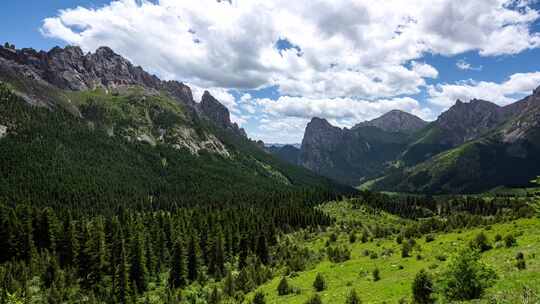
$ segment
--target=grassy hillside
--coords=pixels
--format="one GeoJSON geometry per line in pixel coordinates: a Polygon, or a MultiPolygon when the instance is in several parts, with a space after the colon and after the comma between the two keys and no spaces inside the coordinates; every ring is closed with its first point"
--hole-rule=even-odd
{"type": "Polygon", "coordinates": [[[338,220],[334,227],[303,242],[306,247],[316,252],[326,252],[326,243],[335,235],[339,236],[335,242],[330,241],[331,246],[342,246],[350,249],[351,259],[341,263],[334,263],[325,259],[310,270],[290,273],[287,277],[289,284],[294,290],[294,294],[278,297],[277,288],[281,275],[259,288],[266,296],[267,303],[305,303],[315,292],[312,284],[317,274],[322,274],[326,280],[327,289],[319,293],[324,303],[345,303],[346,295],[354,288],[364,303],[397,303],[401,301],[411,302],[411,285],[415,276],[421,269],[426,269],[437,279],[448,265],[448,261],[458,248],[466,247],[473,238],[481,232],[487,235],[494,248],[482,254],[482,261],[494,268],[499,277],[495,284],[487,290],[480,303],[521,303],[526,296],[533,303],[540,300],[540,261],[537,257],[540,253],[540,221],[536,219],[522,219],[509,222],[469,229],[462,229],[445,233],[434,233],[416,239],[416,245],[407,258],[401,256],[401,245],[397,244],[395,236],[383,238],[375,238],[364,243],[359,240],[351,244],[348,236],[341,227],[350,227],[352,222],[359,222],[368,227],[377,223],[398,228],[403,227],[407,221],[385,213],[374,213],[369,208],[353,209],[348,202],[335,202],[323,205],[323,210],[338,220]],[[517,238],[517,246],[506,248],[503,243],[493,241],[499,235],[503,237],[510,234],[517,238]],[[527,270],[517,270],[515,257],[519,251],[525,255],[527,270]],[[375,282],[371,273],[377,268],[380,272],[380,280],[375,282]]]}

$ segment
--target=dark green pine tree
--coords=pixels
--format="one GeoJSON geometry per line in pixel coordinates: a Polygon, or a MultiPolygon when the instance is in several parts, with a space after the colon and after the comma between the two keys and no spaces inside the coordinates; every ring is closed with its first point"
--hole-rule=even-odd
{"type": "Polygon", "coordinates": [[[231,297],[234,295],[235,291],[235,281],[231,270],[229,269],[227,272],[224,282],[223,290],[224,294],[230,297],[231,297]]]}
{"type": "Polygon", "coordinates": [[[60,275],[60,268],[56,257],[46,252],[46,257],[47,265],[45,269],[45,271],[42,275],[42,279],[43,283],[46,288],[51,288],[51,287],[58,279],[60,275]]]}
{"type": "Polygon", "coordinates": [[[172,254],[171,263],[171,267],[169,275],[169,287],[173,289],[180,288],[186,286],[187,282],[187,277],[186,256],[183,247],[182,243],[179,239],[174,245],[172,254]]]}
{"type": "Polygon", "coordinates": [[[212,245],[212,249],[210,261],[208,270],[210,274],[212,274],[215,278],[219,279],[224,276],[225,268],[224,244],[223,235],[221,232],[217,232],[214,241],[212,245]]]}
{"type": "Polygon", "coordinates": [[[247,260],[249,253],[249,248],[248,241],[246,237],[242,236],[240,241],[239,248],[239,252],[238,265],[239,269],[242,269],[247,266],[247,260]]]}
{"type": "Polygon", "coordinates": [[[100,216],[95,221],[86,225],[83,234],[84,235],[81,247],[78,256],[78,266],[79,276],[82,280],[82,286],[87,289],[95,288],[101,281],[105,273],[106,267],[106,244],[103,220],[100,216]]]}
{"type": "Polygon", "coordinates": [[[146,235],[147,238],[145,242],[146,246],[145,247],[145,254],[146,264],[147,274],[150,278],[154,278],[155,276],[158,272],[156,272],[157,266],[157,260],[154,249],[154,244],[151,239],[151,235],[146,235]]]}
{"type": "Polygon", "coordinates": [[[244,291],[242,292],[247,293],[249,292],[255,288],[255,283],[253,280],[252,275],[248,270],[249,267],[245,266],[240,272],[235,282],[236,284],[236,289],[239,290],[244,291]]]}
{"type": "Polygon", "coordinates": [[[81,279],[81,284],[83,288],[88,289],[92,286],[93,282],[90,281],[91,276],[92,260],[92,237],[90,234],[88,225],[85,225],[83,228],[81,240],[81,244],[79,252],[77,253],[78,259],[77,263],[78,269],[78,275],[81,279]]]}
{"type": "Polygon", "coordinates": [[[25,215],[23,219],[23,223],[22,224],[20,237],[18,237],[19,244],[19,248],[18,253],[20,257],[27,262],[30,263],[34,262],[34,260],[37,254],[37,251],[35,247],[33,235],[33,229],[31,211],[29,208],[25,210],[25,215]]]}
{"type": "Polygon", "coordinates": [[[132,291],[136,292],[141,293],[147,290],[147,273],[145,253],[145,249],[144,240],[141,232],[142,227],[137,229],[138,231],[132,240],[130,260],[130,279],[134,284],[137,289],[132,291]]]}
{"type": "Polygon", "coordinates": [[[421,304],[428,304],[436,302],[432,297],[433,289],[433,283],[431,277],[425,270],[421,270],[415,277],[412,286],[412,291],[413,295],[414,303],[421,304]]]}
{"type": "Polygon", "coordinates": [[[131,302],[131,296],[129,275],[129,271],[128,258],[125,247],[125,243],[122,239],[120,247],[118,264],[116,267],[114,277],[113,291],[116,303],[126,304],[131,302]]]}
{"type": "Polygon", "coordinates": [[[45,208],[39,216],[38,220],[38,224],[35,235],[36,239],[35,240],[38,245],[39,249],[46,249],[52,252],[56,252],[57,235],[58,237],[60,228],[57,220],[51,208],[45,208]]]}
{"type": "Polygon", "coordinates": [[[93,225],[92,234],[92,258],[91,256],[92,264],[91,271],[94,278],[94,286],[101,282],[106,271],[107,261],[107,252],[105,230],[104,221],[102,217],[98,217],[93,225]]]}
{"type": "Polygon", "coordinates": [[[66,225],[65,231],[62,242],[60,252],[60,257],[61,265],[68,266],[77,265],[77,255],[80,249],[79,245],[78,232],[76,223],[70,220],[66,225]]]}
{"type": "Polygon", "coordinates": [[[264,265],[268,265],[269,261],[270,261],[269,252],[268,246],[266,238],[263,234],[261,234],[258,239],[256,251],[257,256],[264,265]]]}
{"type": "Polygon", "coordinates": [[[219,304],[221,301],[221,296],[217,286],[214,286],[211,292],[208,297],[208,304],[219,304]]]}
{"type": "Polygon", "coordinates": [[[198,279],[199,264],[200,256],[200,251],[198,243],[193,234],[192,234],[189,241],[187,263],[188,261],[187,270],[188,268],[187,274],[188,280],[192,282],[198,279]]]}

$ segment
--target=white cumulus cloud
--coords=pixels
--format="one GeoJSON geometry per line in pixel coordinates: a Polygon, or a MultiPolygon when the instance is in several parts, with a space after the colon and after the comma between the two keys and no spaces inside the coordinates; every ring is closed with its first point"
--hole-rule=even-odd
{"type": "Polygon", "coordinates": [[[429,101],[433,104],[443,108],[447,108],[453,105],[458,99],[462,101],[467,102],[473,99],[481,99],[493,102],[503,106],[513,102],[518,98],[532,93],[532,91],[540,85],[540,72],[533,73],[519,73],[511,75],[507,80],[501,83],[468,80],[453,84],[440,84],[429,87],[428,91],[429,97],[429,101]]]}

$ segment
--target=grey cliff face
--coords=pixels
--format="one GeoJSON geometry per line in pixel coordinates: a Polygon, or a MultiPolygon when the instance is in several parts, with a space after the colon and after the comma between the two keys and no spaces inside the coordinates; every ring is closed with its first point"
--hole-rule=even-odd
{"type": "Polygon", "coordinates": [[[201,111],[217,124],[225,128],[231,125],[230,114],[227,108],[220,103],[207,91],[205,91],[202,97],[200,105],[201,111]]]}
{"type": "Polygon", "coordinates": [[[198,106],[201,112],[212,121],[221,128],[230,130],[243,137],[247,137],[245,130],[239,127],[236,123],[232,123],[230,119],[230,114],[229,110],[216,99],[206,90],[203,94],[200,104],[198,106]]]}
{"type": "Polygon", "coordinates": [[[398,132],[411,133],[421,129],[425,127],[429,123],[416,116],[399,110],[393,110],[380,117],[375,119],[357,124],[353,129],[367,126],[376,127],[385,131],[390,132],[398,132]]]}
{"type": "Polygon", "coordinates": [[[473,99],[468,103],[464,103],[458,100],[455,105],[445,112],[441,114],[436,122],[439,127],[446,132],[445,143],[451,146],[455,146],[463,143],[467,141],[473,140],[483,135],[501,124],[506,118],[502,108],[495,104],[488,101],[473,99]]]}
{"type": "Polygon", "coordinates": [[[32,49],[13,50],[0,47],[0,58],[10,61],[15,68],[29,68],[42,79],[58,88],[78,91],[99,88],[113,88],[125,85],[138,85],[154,89],[163,89],[162,83],[157,77],[146,72],[140,67],[133,66],[130,62],[107,47],[101,47],[94,53],[84,54],[79,47],[69,46],[65,48],[56,47],[47,52],[42,51],[38,52],[32,49]]]}
{"type": "Polygon", "coordinates": [[[528,141],[540,148],[540,87],[536,88],[533,93],[533,94],[513,104],[507,106],[503,108],[504,112],[514,114],[504,126],[502,131],[503,135],[503,141],[510,143],[531,139],[528,141]]]}
{"type": "Polygon", "coordinates": [[[343,130],[329,124],[325,119],[313,118],[309,124],[307,125],[301,147],[300,160],[301,165],[316,172],[320,172],[322,164],[332,166],[332,159],[329,157],[339,144],[343,136],[343,130]]]}

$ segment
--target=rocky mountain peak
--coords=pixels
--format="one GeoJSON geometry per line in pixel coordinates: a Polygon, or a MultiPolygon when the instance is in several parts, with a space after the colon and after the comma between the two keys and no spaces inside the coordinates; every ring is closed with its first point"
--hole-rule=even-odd
{"type": "Polygon", "coordinates": [[[239,127],[236,123],[232,123],[230,119],[230,113],[228,109],[215,98],[206,90],[203,94],[201,101],[198,106],[199,110],[207,117],[220,127],[226,129],[231,130],[237,134],[243,137],[247,137],[245,130],[239,127]]]}
{"type": "Polygon", "coordinates": [[[426,126],[428,123],[416,116],[406,112],[399,110],[393,110],[375,119],[358,124],[352,129],[363,127],[376,127],[385,131],[390,132],[401,132],[408,133],[416,131],[426,126]]]}
{"type": "Polygon", "coordinates": [[[308,123],[307,128],[308,128],[314,129],[313,128],[317,129],[321,129],[336,128],[330,124],[326,119],[317,117],[315,117],[308,123]]]}
{"type": "Polygon", "coordinates": [[[102,46],[97,49],[96,48],[95,54],[99,56],[107,58],[107,57],[111,58],[109,57],[119,56],[119,55],[115,53],[112,49],[106,46],[102,46]]]}
{"type": "Polygon", "coordinates": [[[478,99],[474,99],[467,103],[457,100],[455,105],[440,115],[436,122],[439,127],[447,133],[445,138],[446,144],[454,146],[479,137],[500,124],[505,120],[505,115],[501,107],[491,102],[478,99]]]}
{"type": "Polygon", "coordinates": [[[206,90],[203,94],[200,104],[200,107],[203,113],[218,125],[222,127],[226,128],[231,125],[230,114],[227,108],[223,105],[216,99],[206,90]]]}
{"type": "Polygon", "coordinates": [[[342,136],[344,131],[337,127],[333,126],[325,119],[315,117],[308,123],[305,130],[304,137],[302,143],[302,150],[306,151],[309,150],[317,149],[317,147],[324,147],[332,149],[340,140],[342,136]]]}

